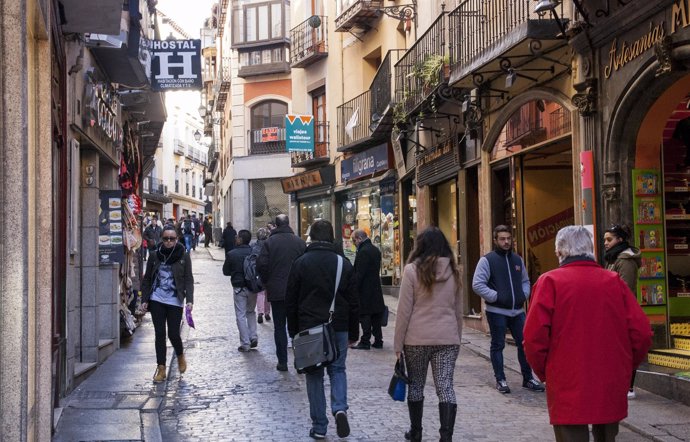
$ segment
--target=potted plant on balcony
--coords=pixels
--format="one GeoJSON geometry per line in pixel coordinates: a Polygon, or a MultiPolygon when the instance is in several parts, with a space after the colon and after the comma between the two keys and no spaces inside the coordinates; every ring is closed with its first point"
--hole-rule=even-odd
{"type": "Polygon", "coordinates": [[[414,66],[412,74],[418,79],[419,79],[426,92],[428,92],[439,85],[442,80],[441,74],[443,70],[443,78],[447,77],[447,70],[449,66],[449,55],[429,54],[424,60],[414,66]]]}

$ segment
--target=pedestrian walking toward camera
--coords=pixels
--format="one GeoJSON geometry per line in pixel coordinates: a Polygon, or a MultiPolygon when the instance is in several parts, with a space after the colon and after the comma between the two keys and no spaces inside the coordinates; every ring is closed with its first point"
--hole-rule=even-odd
{"type": "Polygon", "coordinates": [[[149,258],[142,284],[142,310],[151,312],[155,333],[155,345],[157,364],[156,372],[153,378],[154,382],[163,382],[166,378],[166,332],[177,356],[178,366],[180,373],[184,373],[187,367],[182,340],[180,336],[180,328],[185,300],[189,311],[193,306],[194,282],[191,259],[183,246],[179,244],[176,229],[172,226],[166,226],[163,230],[160,245],[149,258]]]}
{"type": "MultiPolygon", "coordinates": [[[[270,311],[271,313],[271,308],[270,303],[267,298],[265,288],[257,294],[257,322],[261,324],[264,320],[269,321],[271,320],[270,311]]],[[[258,228],[257,235],[257,240],[252,249],[252,253],[258,256],[260,253],[264,243],[270,234],[270,230],[266,227],[258,228]]]]}
{"type": "Polygon", "coordinates": [[[198,245],[198,241],[201,231],[201,221],[197,218],[196,214],[192,214],[192,220],[194,227],[193,241],[192,245],[192,249],[195,250],[197,245],[198,245]]]}
{"type": "Polygon", "coordinates": [[[222,246],[224,249],[226,254],[235,247],[236,237],[237,233],[233,227],[231,222],[227,222],[226,226],[222,233],[222,246]]]}
{"type": "Polygon", "coordinates": [[[278,362],[276,369],[280,371],[288,371],[286,314],[285,297],[288,278],[293,261],[303,254],[306,248],[305,241],[295,234],[289,225],[289,217],[284,214],[279,214],[275,220],[276,227],[263,245],[256,264],[258,274],[262,282],[273,311],[274,329],[274,338],[278,362]]]}
{"type": "Polygon", "coordinates": [[[460,349],[463,316],[462,297],[458,267],[448,241],[438,227],[429,227],[417,236],[414,248],[404,268],[399,295],[394,341],[394,348],[397,359],[404,356],[409,378],[409,387],[407,399],[411,430],[405,433],[405,440],[421,441],[425,383],[429,364],[431,365],[436,390],[439,401],[440,435],[443,442],[452,441],[457,407],[453,383],[455,365],[460,349]]]}
{"type": "Polygon", "coordinates": [[[236,321],[240,337],[240,345],[237,351],[244,352],[248,352],[252,348],[257,347],[258,343],[256,315],[255,311],[257,294],[250,290],[245,279],[244,265],[245,259],[252,253],[252,249],[249,244],[251,240],[251,233],[247,230],[240,230],[237,235],[237,246],[227,253],[226,260],[224,267],[223,272],[230,275],[233,288],[236,321]]]}
{"type": "MultiPolygon", "coordinates": [[[[351,264],[337,254],[333,244],[334,237],[333,228],[329,221],[320,220],[313,223],[311,227],[311,242],[303,255],[297,258],[292,265],[287,285],[285,301],[289,334],[294,338],[299,332],[328,322],[335,291],[335,305],[332,317],[332,323],[337,342],[338,358],[326,368],[330,381],[331,412],[335,418],[338,437],[347,437],[350,433],[348,417],[346,362],[348,343],[353,343],[357,341],[359,331],[358,316],[358,300],[355,290],[354,271],[351,264]],[[338,287],[336,287],[338,260],[342,263],[341,275],[338,287]]],[[[328,422],[324,389],[324,368],[320,367],[306,373],[306,385],[312,423],[309,436],[315,439],[324,439],[327,431],[328,422]]],[[[278,322],[276,314],[276,329],[278,322]]]]}
{"type": "Polygon", "coordinates": [[[382,348],[383,344],[381,323],[385,307],[381,285],[380,275],[381,261],[381,253],[377,247],[372,244],[365,231],[359,229],[354,231],[352,237],[357,249],[354,266],[357,292],[359,296],[359,320],[362,330],[360,342],[350,348],[368,350],[372,347],[376,348],[382,348]],[[374,337],[373,346],[371,342],[372,333],[374,337]]]}
{"type": "Polygon", "coordinates": [[[560,267],[540,276],[534,287],[534,292],[524,331],[525,352],[536,374],[548,384],[547,401],[550,419],[558,442],[589,442],[588,424],[592,424],[594,442],[613,442],[618,432],[619,421],[627,416],[628,404],[626,396],[632,371],[642,362],[651,344],[651,327],[648,319],[622,279],[612,272],[602,269],[594,259],[592,234],[583,226],[568,226],[557,232],[555,250],[560,267]]]}
{"type": "Polygon", "coordinates": [[[193,221],[190,215],[188,214],[185,220],[181,223],[180,228],[182,234],[184,239],[185,247],[188,254],[194,246],[195,230],[195,226],[193,221]]]}
{"type": "Polygon", "coordinates": [[[158,219],[156,215],[151,218],[151,222],[145,228],[142,236],[145,241],[146,239],[147,256],[151,256],[156,250],[158,248],[163,230],[158,224],[158,219]]]}
{"type": "Polygon", "coordinates": [[[510,330],[516,345],[523,381],[523,388],[539,392],[544,391],[544,386],[534,378],[523,349],[523,331],[525,320],[524,304],[530,295],[530,281],[522,258],[512,251],[513,244],[510,227],[499,225],[493,231],[494,250],[479,260],[473,278],[473,290],[486,301],[486,313],[491,335],[490,357],[496,381],[496,389],[503,394],[511,393],[504,372],[503,352],[506,330],[510,330]]]}
{"type": "Polygon", "coordinates": [[[213,230],[212,224],[209,216],[206,216],[203,223],[203,231],[205,239],[204,242],[204,247],[208,249],[209,245],[212,241],[213,234],[212,230],[213,230]]]}
{"type": "MultiPolygon", "coordinates": [[[[639,249],[631,246],[628,242],[630,235],[629,227],[617,224],[613,224],[604,234],[604,239],[606,268],[617,273],[630,289],[636,300],[637,298],[637,283],[638,271],[641,265],[641,254],[639,249]]],[[[635,398],[634,385],[636,370],[633,370],[632,377],[627,396],[630,400],[635,398]]]]}

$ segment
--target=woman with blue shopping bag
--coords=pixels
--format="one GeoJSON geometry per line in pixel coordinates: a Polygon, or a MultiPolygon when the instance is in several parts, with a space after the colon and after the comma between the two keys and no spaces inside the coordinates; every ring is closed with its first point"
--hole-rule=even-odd
{"type": "Polygon", "coordinates": [[[462,296],[457,262],[447,240],[439,228],[430,226],[417,236],[413,250],[404,269],[399,295],[394,342],[394,348],[399,361],[404,358],[409,381],[407,400],[411,424],[410,430],[404,435],[407,440],[421,441],[424,397],[423,393],[429,364],[432,368],[439,404],[441,441],[452,441],[457,406],[453,384],[454,369],[459,352],[462,330],[462,296]]]}

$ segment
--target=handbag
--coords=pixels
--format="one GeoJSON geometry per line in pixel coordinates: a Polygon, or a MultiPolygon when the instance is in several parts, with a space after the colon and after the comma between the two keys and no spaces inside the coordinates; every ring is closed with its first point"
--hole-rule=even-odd
{"type": "Polygon", "coordinates": [[[404,402],[406,397],[406,387],[409,382],[409,379],[407,375],[404,359],[404,355],[402,355],[396,362],[394,370],[388,389],[388,393],[393,400],[404,402]]]}
{"type": "Polygon", "coordinates": [[[298,333],[293,339],[294,366],[298,373],[304,373],[311,372],[331,364],[339,357],[339,352],[336,340],[335,332],[332,326],[332,319],[334,311],[337,292],[341,277],[343,262],[342,257],[338,255],[336,278],[333,298],[329,310],[329,317],[328,322],[321,324],[298,333]]]}
{"type": "Polygon", "coordinates": [[[381,317],[381,325],[382,327],[386,327],[388,325],[389,313],[389,309],[388,307],[384,305],[384,310],[381,317]]]}

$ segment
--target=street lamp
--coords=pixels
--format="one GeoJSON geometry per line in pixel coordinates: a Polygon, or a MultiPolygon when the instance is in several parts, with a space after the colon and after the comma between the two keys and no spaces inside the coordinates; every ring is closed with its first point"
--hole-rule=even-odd
{"type": "Polygon", "coordinates": [[[193,134],[195,140],[197,143],[201,140],[201,136],[202,136],[198,129],[193,134]]]}
{"type": "Polygon", "coordinates": [[[207,111],[206,107],[205,107],[202,103],[198,109],[199,115],[200,113],[201,118],[205,118],[207,111]]]}

